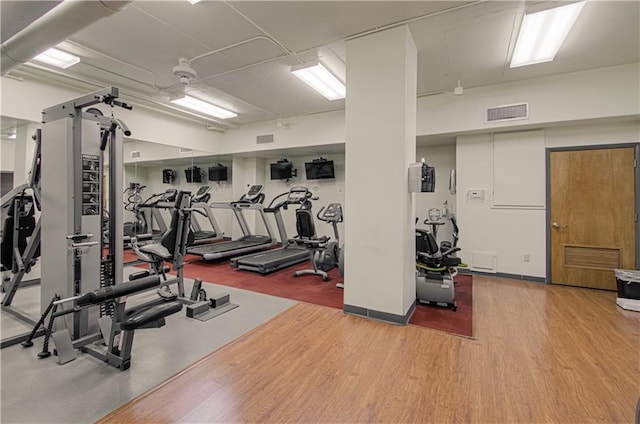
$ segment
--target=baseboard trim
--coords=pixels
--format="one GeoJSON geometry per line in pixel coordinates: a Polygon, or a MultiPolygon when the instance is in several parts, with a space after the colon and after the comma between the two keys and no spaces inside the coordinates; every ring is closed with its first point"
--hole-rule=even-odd
{"type": "Polygon", "coordinates": [[[492,277],[520,280],[539,283],[547,284],[546,278],[542,277],[539,277],[523,275],[506,273],[486,273],[478,271],[472,271],[468,269],[458,268],[458,272],[462,274],[491,276],[492,277]]]}
{"type": "Polygon", "coordinates": [[[416,308],[416,302],[414,301],[405,315],[398,315],[389,313],[360,307],[352,305],[344,304],[343,311],[348,314],[360,316],[385,322],[398,325],[407,325],[416,308]]]}

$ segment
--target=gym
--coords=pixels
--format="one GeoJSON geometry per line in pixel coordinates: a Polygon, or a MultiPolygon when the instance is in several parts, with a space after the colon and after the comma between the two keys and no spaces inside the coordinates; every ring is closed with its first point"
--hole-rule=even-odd
{"type": "Polygon", "coordinates": [[[23,1],[1,0],[1,171],[2,271],[0,421],[8,423],[147,422],[640,422],[640,225],[640,171],[640,1],[261,1],[183,0],[23,1]]]}

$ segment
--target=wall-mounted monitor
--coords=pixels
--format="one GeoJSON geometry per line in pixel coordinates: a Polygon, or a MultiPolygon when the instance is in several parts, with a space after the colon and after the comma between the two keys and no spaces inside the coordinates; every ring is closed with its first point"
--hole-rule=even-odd
{"type": "Polygon", "coordinates": [[[163,183],[168,184],[172,184],[176,177],[176,171],[172,169],[163,169],[163,183]]]}
{"type": "Polygon", "coordinates": [[[311,162],[305,162],[306,180],[323,179],[334,179],[335,177],[334,163],[333,160],[328,160],[321,158],[315,159],[311,162]]]}
{"type": "Polygon", "coordinates": [[[216,165],[208,168],[208,180],[216,182],[224,181],[228,181],[228,167],[220,164],[216,165]]]}
{"type": "Polygon", "coordinates": [[[194,166],[185,169],[185,173],[186,179],[188,183],[195,182],[202,182],[202,169],[196,166],[194,166]]]}
{"type": "Polygon", "coordinates": [[[275,163],[270,164],[270,176],[271,180],[284,180],[291,179],[294,173],[293,170],[293,165],[291,162],[279,161],[275,163]]]}

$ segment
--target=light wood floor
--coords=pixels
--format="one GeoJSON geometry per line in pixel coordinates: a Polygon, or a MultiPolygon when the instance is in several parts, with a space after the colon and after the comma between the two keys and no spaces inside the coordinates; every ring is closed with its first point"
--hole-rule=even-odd
{"type": "Polygon", "coordinates": [[[475,340],[413,326],[401,327],[345,315],[339,310],[305,304],[296,305],[269,322],[210,355],[157,388],[130,402],[102,419],[102,423],[181,422],[368,422],[415,422],[542,423],[633,422],[635,407],[640,391],[640,314],[615,307],[615,294],[611,292],[475,277],[474,294],[475,340]]]}

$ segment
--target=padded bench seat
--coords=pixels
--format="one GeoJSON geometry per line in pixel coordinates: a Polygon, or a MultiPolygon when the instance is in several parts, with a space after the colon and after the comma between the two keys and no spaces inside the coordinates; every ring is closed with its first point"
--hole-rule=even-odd
{"type": "Polygon", "coordinates": [[[180,302],[169,302],[166,303],[150,307],[137,312],[127,318],[120,323],[120,328],[125,331],[135,330],[151,322],[159,320],[182,310],[183,306],[180,302]]]}

